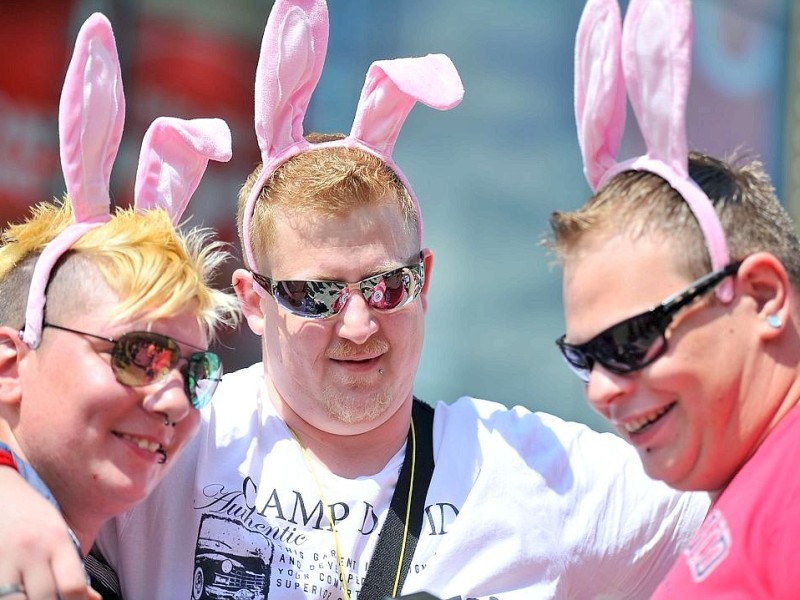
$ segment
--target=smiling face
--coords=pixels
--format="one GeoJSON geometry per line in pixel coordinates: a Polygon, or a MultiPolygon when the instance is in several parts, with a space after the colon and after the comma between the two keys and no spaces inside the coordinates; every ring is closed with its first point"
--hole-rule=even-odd
{"type": "MultiPolygon", "coordinates": [[[[117,381],[110,362],[113,343],[46,326],[40,347],[32,351],[20,343],[19,376],[19,407],[12,433],[24,457],[35,468],[56,497],[68,521],[81,530],[85,514],[91,522],[118,514],[144,498],[157,484],[198,427],[200,414],[189,406],[180,373],[174,369],[165,380],[140,387],[129,387],[117,381]],[[177,424],[173,427],[164,425],[166,414],[177,424]],[[161,450],[167,453],[168,462],[161,465],[161,450]]],[[[115,339],[128,332],[149,330],[198,347],[206,347],[207,341],[198,321],[196,307],[190,306],[178,315],[149,323],[144,321],[114,320],[111,315],[120,301],[97,273],[80,312],[62,313],[52,319],[55,324],[115,339]]],[[[187,357],[193,350],[181,343],[182,354],[187,357]]]]}
{"type": "MultiPolygon", "coordinates": [[[[665,354],[643,369],[619,376],[596,363],[585,391],[591,406],[614,425],[620,434],[637,448],[648,474],[680,489],[717,490],[724,486],[750,453],[763,427],[763,419],[751,409],[764,398],[755,398],[750,376],[757,359],[758,342],[752,333],[755,310],[738,296],[727,306],[714,301],[712,291],[678,313],[667,331],[667,349],[665,354]]],[[[675,250],[662,239],[617,235],[589,238],[564,263],[564,296],[568,343],[583,344],[608,327],[653,307],[693,282],[674,265],[675,250]]]]}
{"type": "MultiPolygon", "coordinates": [[[[369,307],[361,294],[353,292],[341,312],[329,318],[316,320],[294,315],[279,307],[270,295],[260,299],[258,311],[264,316],[257,329],[263,329],[262,344],[270,398],[282,414],[293,413],[319,430],[336,434],[353,434],[375,429],[411,399],[412,387],[422,349],[427,281],[426,286],[416,300],[392,312],[385,312],[369,307]]],[[[332,280],[355,282],[375,274],[417,261],[419,253],[415,232],[409,232],[396,202],[378,202],[354,208],[340,216],[322,217],[305,214],[296,218],[278,217],[275,223],[275,245],[264,262],[266,274],[276,280],[332,280]]],[[[432,259],[429,252],[425,262],[429,272],[432,259]]]]}

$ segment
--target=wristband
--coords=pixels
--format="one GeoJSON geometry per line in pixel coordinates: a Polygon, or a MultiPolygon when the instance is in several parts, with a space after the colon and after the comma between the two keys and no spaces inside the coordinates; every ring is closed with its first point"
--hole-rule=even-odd
{"type": "Polygon", "coordinates": [[[16,463],[13,456],[10,451],[0,448],[0,466],[7,466],[13,468],[14,470],[18,470],[16,463]]]}

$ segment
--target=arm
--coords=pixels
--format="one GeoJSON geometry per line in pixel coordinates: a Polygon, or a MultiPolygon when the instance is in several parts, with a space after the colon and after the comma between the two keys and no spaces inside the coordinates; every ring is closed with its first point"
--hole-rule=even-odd
{"type": "Polygon", "coordinates": [[[98,595],[88,588],[85,574],[80,558],[70,537],[65,522],[56,508],[29,486],[14,468],[0,464],[0,489],[2,493],[2,508],[0,518],[0,584],[22,583],[29,598],[54,598],[58,592],[63,600],[99,599],[98,595]]]}

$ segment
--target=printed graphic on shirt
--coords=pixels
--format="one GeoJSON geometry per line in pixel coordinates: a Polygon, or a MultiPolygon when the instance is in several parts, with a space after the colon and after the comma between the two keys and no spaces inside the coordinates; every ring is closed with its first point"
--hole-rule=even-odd
{"type": "MultiPolygon", "coordinates": [[[[310,498],[291,488],[272,489],[266,496],[259,496],[257,485],[248,476],[237,490],[222,484],[207,485],[193,507],[202,513],[196,544],[191,596],[192,600],[268,600],[271,590],[277,598],[289,591],[324,600],[343,600],[345,595],[340,581],[337,551],[327,509],[318,497],[310,498]]],[[[354,536],[378,536],[378,517],[372,505],[364,501],[351,503],[335,502],[329,506],[340,540],[352,540],[354,536]]],[[[459,511],[452,504],[438,503],[426,507],[422,535],[445,535],[459,511]]],[[[346,544],[342,544],[344,575],[350,598],[356,600],[369,565],[367,561],[348,555],[346,544]]],[[[411,569],[417,572],[425,569],[426,564],[414,562],[411,569]]]]}
{"type": "Polygon", "coordinates": [[[731,534],[723,514],[714,508],[700,528],[690,544],[684,552],[688,567],[694,582],[698,583],[706,579],[723,560],[728,556],[731,546],[731,534]]]}

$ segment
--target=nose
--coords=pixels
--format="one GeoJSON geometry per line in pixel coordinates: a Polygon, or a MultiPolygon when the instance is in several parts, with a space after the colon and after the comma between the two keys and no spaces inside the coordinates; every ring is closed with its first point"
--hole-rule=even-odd
{"type": "Polygon", "coordinates": [[[591,407],[605,418],[610,420],[610,406],[621,398],[631,393],[635,384],[633,376],[627,375],[622,375],[611,372],[599,363],[595,363],[591,372],[590,377],[585,389],[586,398],[591,407]]]}
{"type": "Polygon", "coordinates": [[[179,370],[176,368],[171,370],[169,375],[164,379],[144,387],[145,391],[144,408],[151,412],[163,415],[170,423],[175,424],[187,417],[193,409],[186,394],[184,380],[179,370]]]}
{"type": "Polygon", "coordinates": [[[374,316],[373,312],[360,290],[353,290],[350,294],[348,299],[338,316],[339,321],[337,334],[341,337],[349,340],[356,344],[363,344],[378,331],[379,327],[378,323],[374,316]]]}

